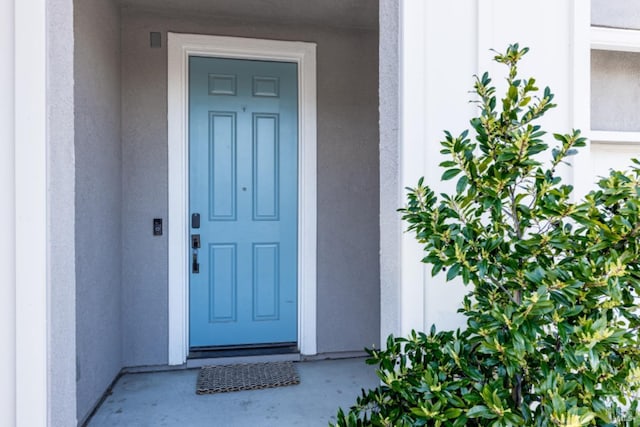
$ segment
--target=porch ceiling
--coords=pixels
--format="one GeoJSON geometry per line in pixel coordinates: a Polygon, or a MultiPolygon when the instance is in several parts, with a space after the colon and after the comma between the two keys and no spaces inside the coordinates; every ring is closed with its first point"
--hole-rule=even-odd
{"type": "Polygon", "coordinates": [[[378,0],[120,0],[121,6],[155,9],[178,10],[197,14],[218,15],[263,21],[312,24],[373,29],[378,29],[378,0]]]}

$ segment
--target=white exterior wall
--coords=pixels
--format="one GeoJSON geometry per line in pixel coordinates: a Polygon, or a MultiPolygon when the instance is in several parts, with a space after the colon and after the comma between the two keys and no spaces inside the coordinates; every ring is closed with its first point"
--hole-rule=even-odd
{"type": "MultiPolygon", "coordinates": [[[[399,46],[399,94],[400,124],[398,153],[381,152],[381,163],[390,162],[389,156],[397,155],[400,181],[395,195],[387,194],[387,198],[395,198],[399,207],[405,203],[404,188],[414,186],[421,175],[438,192],[451,189],[452,184],[439,182],[442,171],[437,165],[442,161],[439,142],[445,129],[457,134],[467,128],[476,107],[470,103],[473,75],[489,71],[498,87],[505,75],[505,68],[491,61],[494,54],[489,49],[504,51],[509,44],[517,42],[532,49],[521,65],[523,76],[534,76],[541,87],[550,86],[559,106],[545,117],[541,125],[550,132],[569,132],[573,127],[588,129],[589,3],[582,0],[546,0],[535,2],[504,0],[466,0],[463,5],[459,2],[426,2],[419,0],[404,0],[400,3],[399,46]]],[[[403,233],[398,259],[382,256],[381,269],[393,262],[400,262],[399,284],[382,283],[383,289],[398,286],[400,308],[382,306],[382,318],[386,319],[397,309],[395,331],[383,326],[382,331],[405,335],[412,329],[427,330],[434,322],[440,330],[463,326],[463,320],[456,312],[466,291],[459,283],[445,283],[444,276],[430,277],[430,268],[421,266],[422,251],[411,234],[403,233]]],[[[570,183],[574,174],[580,176],[589,165],[582,164],[564,173],[570,183]]]]}

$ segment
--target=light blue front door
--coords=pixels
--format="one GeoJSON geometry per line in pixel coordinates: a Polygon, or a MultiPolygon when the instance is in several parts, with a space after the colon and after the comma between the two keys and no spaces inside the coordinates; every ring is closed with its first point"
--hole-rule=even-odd
{"type": "Polygon", "coordinates": [[[238,345],[290,343],[297,341],[297,175],[298,140],[297,117],[297,64],[291,63],[199,57],[189,58],[189,198],[191,227],[190,246],[190,348],[238,345]]]}

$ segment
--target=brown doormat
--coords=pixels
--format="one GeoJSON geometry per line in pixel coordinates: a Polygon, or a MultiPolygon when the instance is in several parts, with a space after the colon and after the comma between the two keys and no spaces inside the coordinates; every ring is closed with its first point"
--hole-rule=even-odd
{"type": "Polygon", "coordinates": [[[300,380],[296,368],[292,362],[269,362],[265,363],[242,364],[214,366],[205,366],[201,368],[197,379],[196,394],[207,394],[247,390],[252,390],[299,384],[300,380]]]}

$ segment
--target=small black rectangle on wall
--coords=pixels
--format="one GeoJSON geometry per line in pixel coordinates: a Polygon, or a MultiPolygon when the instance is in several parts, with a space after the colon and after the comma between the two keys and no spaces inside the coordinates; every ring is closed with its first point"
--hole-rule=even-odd
{"type": "Polygon", "coordinates": [[[160,236],[163,234],[162,225],[162,219],[160,218],[154,218],[153,221],[153,235],[156,236],[160,236]]]}

